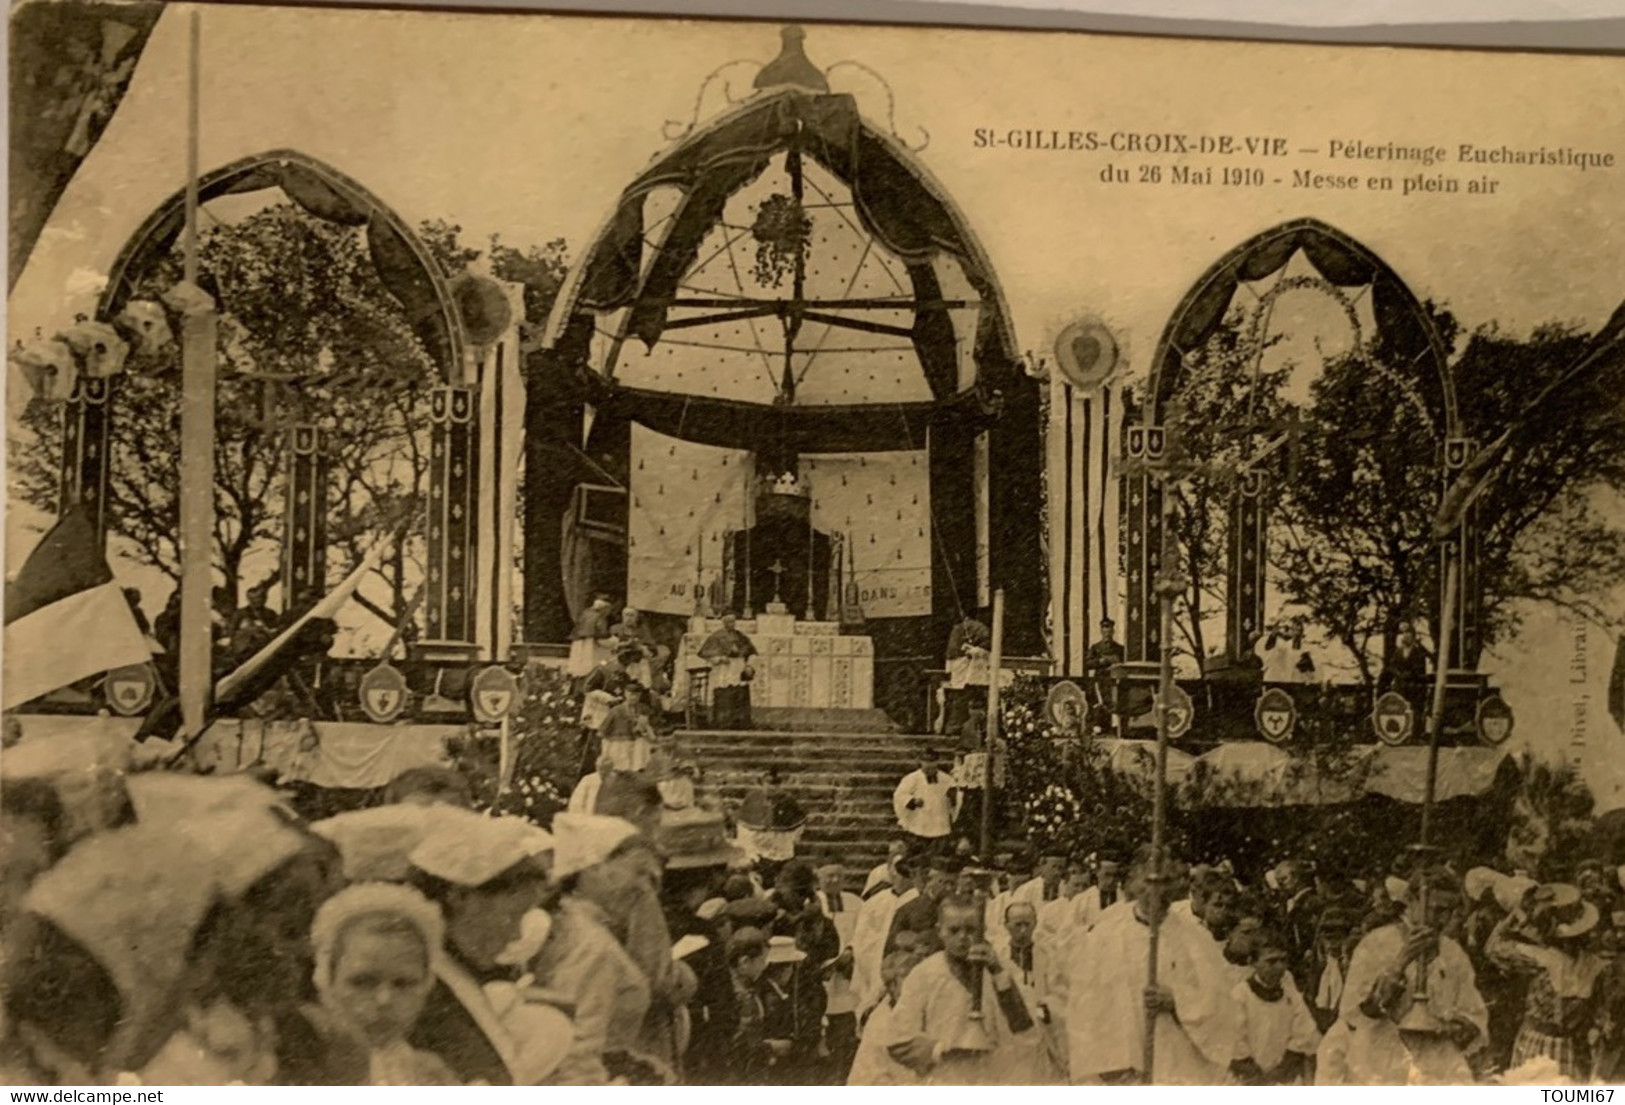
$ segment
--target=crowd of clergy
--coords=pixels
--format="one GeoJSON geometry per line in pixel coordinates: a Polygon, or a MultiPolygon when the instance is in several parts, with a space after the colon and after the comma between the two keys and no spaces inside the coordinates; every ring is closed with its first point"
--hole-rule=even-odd
{"type": "Polygon", "coordinates": [[[1580,1083],[1617,1080],[1625,1047],[1625,875],[1592,860],[1577,864],[1570,882],[1548,883],[1480,867],[1460,873],[1425,853],[1402,852],[1385,878],[1352,881],[1289,859],[1267,870],[1255,886],[1238,879],[1228,863],[1191,866],[1143,846],[1132,854],[1042,855],[1032,874],[1007,852],[992,869],[938,847],[919,853],[915,834],[904,834],[885,867],[872,872],[853,938],[861,1044],[849,1077],[853,1084],[1302,1085],[1471,1084],[1477,1082],[1580,1083]],[[1155,929],[1156,978],[1148,973],[1155,929]]]}
{"type": "Polygon", "coordinates": [[[9,1085],[838,1084],[1381,1084],[1615,1080],[1625,1046],[1625,915],[1618,872],[1588,860],[1558,884],[1403,852],[1388,876],[1361,883],[1292,859],[1245,880],[1225,862],[1193,867],[1144,847],[1069,857],[1013,841],[978,860],[965,840],[905,831],[874,870],[850,869],[833,856],[751,857],[727,837],[723,813],[695,805],[691,788],[606,766],[593,793],[542,825],[471,810],[467,781],[447,768],[414,768],[392,783],[382,804],[310,823],[279,792],[247,776],[102,770],[59,740],[9,746],[0,805],[0,1073],[9,1085]]]}

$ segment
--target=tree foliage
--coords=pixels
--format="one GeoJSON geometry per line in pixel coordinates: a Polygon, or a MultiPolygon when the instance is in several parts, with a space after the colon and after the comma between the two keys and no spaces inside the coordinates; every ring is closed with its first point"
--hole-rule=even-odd
{"type": "MultiPolygon", "coordinates": [[[[215,294],[220,313],[215,453],[215,570],[234,597],[251,552],[268,548],[281,537],[286,471],[285,434],[294,421],[310,421],[324,428],[333,473],[327,497],[332,568],[347,572],[374,539],[420,511],[427,461],[427,400],[436,372],[401,306],[380,283],[358,229],[324,222],[287,203],[265,207],[237,222],[209,227],[200,235],[200,283],[215,294]]],[[[115,390],[109,503],[111,532],[134,558],[178,580],[179,560],[180,351],[177,343],[151,371],[125,374],[115,390]]],[[[23,418],[29,434],[12,446],[12,462],[21,494],[32,506],[55,511],[62,410],[38,405],[23,418]]],[[[182,274],[179,248],[139,276],[135,298],[159,298],[182,274]]],[[[381,569],[395,601],[388,607],[364,599],[381,618],[395,619],[409,572],[403,551],[381,569]]]]}
{"type": "MultiPolygon", "coordinates": [[[[1370,683],[1402,626],[1420,626],[1436,639],[1440,553],[1432,528],[1445,488],[1446,423],[1442,386],[1429,359],[1400,357],[1380,333],[1356,341],[1348,352],[1327,359],[1310,385],[1308,403],[1293,404],[1281,390],[1294,365],[1261,368],[1271,341],[1253,313],[1237,308],[1202,348],[1191,352],[1170,418],[1196,471],[1178,485],[1175,527],[1190,582],[1179,619],[1186,646],[1200,659],[1204,650],[1201,622],[1210,605],[1224,603],[1229,510],[1240,470],[1253,463],[1264,471],[1268,562],[1276,595],[1339,642],[1370,683]],[[1296,449],[1279,449],[1262,462],[1248,460],[1263,440],[1295,416],[1296,449]]],[[[1625,492],[1625,348],[1618,340],[1618,318],[1599,336],[1569,325],[1547,324],[1520,338],[1489,325],[1465,335],[1448,310],[1428,307],[1447,348],[1462,432],[1480,447],[1506,434],[1507,444],[1478,498],[1483,625],[1481,648],[1513,633],[1520,601],[1553,602],[1599,621],[1607,616],[1595,599],[1625,575],[1625,530],[1612,512],[1596,510],[1597,496],[1625,492]]]]}

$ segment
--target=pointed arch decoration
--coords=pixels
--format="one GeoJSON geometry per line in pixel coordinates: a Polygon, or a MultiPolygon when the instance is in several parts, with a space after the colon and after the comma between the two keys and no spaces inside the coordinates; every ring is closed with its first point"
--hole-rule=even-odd
{"type": "MultiPolygon", "coordinates": [[[[446,274],[425,244],[401,216],[369,189],[325,162],[293,149],[277,149],[248,156],[205,174],[198,182],[199,202],[275,189],[317,219],[362,230],[370,258],[383,287],[402,305],[410,326],[439,372],[439,383],[431,399],[432,444],[429,479],[428,582],[424,611],[429,637],[432,641],[471,642],[476,598],[477,425],[471,415],[477,399],[465,357],[466,330],[446,274]]],[[[289,505],[282,550],[284,602],[292,608],[323,593],[326,525],[321,510],[327,477],[321,429],[311,423],[289,426],[289,505]]],[[[116,429],[111,414],[116,376],[84,391],[68,409],[63,460],[63,504],[77,500],[93,506],[100,538],[106,536],[107,459],[116,429]]],[[[110,322],[125,309],[142,274],[172,249],[185,228],[185,189],[162,202],[127,240],[112,265],[96,310],[98,319],[110,322]]]]}
{"type": "MultiPolygon", "coordinates": [[[[1300,252],[1327,282],[1338,287],[1369,287],[1377,329],[1389,355],[1410,363],[1432,366],[1425,378],[1436,382],[1418,395],[1432,421],[1444,429],[1438,472],[1441,493],[1472,449],[1464,437],[1445,347],[1426,307],[1386,261],[1352,236],[1314,218],[1301,218],[1264,231],[1228,251],[1202,275],[1180,301],[1159,338],[1140,409],[1124,413],[1123,450],[1131,463],[1121,481],[1122,533],[1127,589],[1125,648],[1129,664],[1155,665],[1161,649],[1154,588],[1163,546],[1162,488],[1153,474],[1134,461],[1157,461],[1166,445],[1164,426],[1170,405],[1185,378],[1188,357],[1220,328],[1237,289],[1277,274],[1300,252]]],[[[1235,493],[1227,555],[1227,644],[1232,651],[1263,629],[1265,590],[1265,536],[1268,518],[1260,503],[1264,473],[1250,473],[1235,493]]],[[[1477,656],[1481,620],[1478,578],[1478,519],[1470,508],[1456,536],[1462,552],[1463,582],[1457,601],[1452,656],[1477,656]]],[[[1434,607],[1441,610],[1445,596],[1438,595],[1434,607]]]]}
{"type": "Polygon", "coordinates": [[[526,640],[559,640],[571,630],[568,607],[551,583],[563,558],[559,531],[575,485],[593,481],[578,456],[589,424],[594,443],[609,443],[614,425],[630,422],[720,447],[755,451],[790,448],[804,454],[908,450],[928,440],[931,513],[938,526],[931,543],[931,614],[917,627],[870,625],[873,632],[909,633],[909,654],[939,650],[962,606],[974,608],[984,567],[989,589],[1004,588],[1013,654],[1041,652],[1044,591],[1040,536],[1042,450],[1038,383],[1025,372],[1003,290],[969,219],[911,149],[862,115],[853,96],[830,92],[822,81],[778,84],[764,77],[756,94],[682,137],[627,186],[579,260],[558,298],[530,373],[526,471],[550,476],[527,480],[526,640]],[[924,379],[921,392],[881,402],[748,402],[692,384],[666,391],[617,378],[612,357],[602,368],[594,361],[594,328],[606,322],[605,343],[638,342],[651,351],[697,323],[695,310],[733,312],[716,319],[817,317],[847,311],[849,327],[907,343],[924,379]],[[896,262],[901,279],[895,299],[738,296],[699,298],[686,283],[729,204],[789,158],[803,159],[841,187],[855,229],[896,262]],[[659,236],[647,233],[645,202],[674,191],[679,194],[659,236]],[[975,518],[980,514],[1000,540],[979,557],[975,518]],[[999,478],[978,487],[972,457],[983,456],[999,478]],[[878,326],[863,313],[889,309],[905,316],[878,326]],[[941,265],[952,265],[953,287],[939,279],[941,265]]]}

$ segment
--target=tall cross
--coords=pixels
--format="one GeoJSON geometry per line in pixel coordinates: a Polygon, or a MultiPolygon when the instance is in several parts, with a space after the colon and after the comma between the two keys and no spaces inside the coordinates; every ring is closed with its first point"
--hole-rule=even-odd
{"type": "Polygon", "coordinates": [[[782,576],[788,569],[783,565],[781,560],[777,560],[768,569],[775,577],[775,590],[773,602],[778,603],[782,603],[780,592],[782,580],[782,576]]]}

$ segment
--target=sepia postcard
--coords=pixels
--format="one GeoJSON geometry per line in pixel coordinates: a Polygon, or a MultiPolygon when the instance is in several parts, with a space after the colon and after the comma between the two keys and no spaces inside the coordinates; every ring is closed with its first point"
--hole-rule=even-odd
{"type": "Polygon", "coordinates": [[[11,9],[3,735],[0,769],[0,1081],[17,1088],[110,1087],[132,1104],[189,1086],[1468,1086],[1597,1087],[1625,1081],[1625,56],[1229,41],[1052,31],[116,0],[33,0],[11,9]]]}

